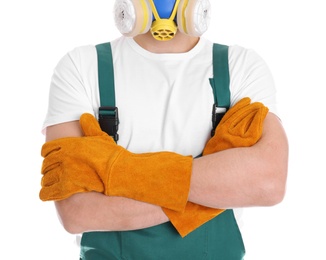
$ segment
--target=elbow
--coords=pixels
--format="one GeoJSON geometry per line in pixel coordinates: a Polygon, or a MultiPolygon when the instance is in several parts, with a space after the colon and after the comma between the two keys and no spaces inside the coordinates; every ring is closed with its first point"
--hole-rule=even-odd
{"type": "Polygon", "coordinates": [[[85,231],[82,228],[81,223],[78,218],[79,214],[78,215],[78,210],[76,210],[77,206],[73,205],[70,199],[66,199],[61,201],[56,201],[55,204],[59,220],[60,220],[61,224],[66,231],[71,234],[79,234],[85,231]]]}
{"type": "Polygon", "coordinates": [[[286,192],[286,186],[288,170],[288,149],[286,148],[282,149],[278,149],[272,146],[271,147],[275,149],[271,149],[273,152],[267,156],[267,160],[262,160],[262,162],[266,162],[260,168],[259,181],[263,199],[262,202],[262,206],[273,206],[278,204],[282,202],[285,196],[286,192]]]}
{"type": "Polygon", "coordinates": [[[269,178],[263,178],[265,179],[261,181],[261,188],[260,186],[261,194],[261,206],[274,206],[282,202],[285,196],[286,192],[286,179],[287,171],[283,171],[276,174],[275,175],[275,171],[269,178]]]}
{"type": "Polygon", "coordinates": [[[65,221],[62,221],[62,225],[63,227],[68,233],[73,234],[80,234],[84,232],[83,230],[72,221],[70,221],[69,219],[65,221]]]}
{"type": "Polygon", "coordinates": [[[262,206],[274,206],[282,202],[285,196],[286,191],[285,186],[281,184],[274,183],[272,184],[266,184],[264,188],[262,203],[261,207],[262,206]]]}
{"type": "Polygon", "coordinates": [[[63,228],[69,233],[74,235],[83,233],[81,229],[78,229],[75,225],[71,225],[71,223],[67,222],[63,222],[62,225],[63,223],[63,228]]]}
{"type": "Polygon", "coordinates": [[[278,118],[270,115],[266,117],[264,129],[265,127],[265,139],[257,146],[258,148],[257,158],[259,158],[256,174],[262,193],[262,206],[273,206],[282,202],[285,196],[286,190],[286,185],[288,169],[288,161],[289,147],[287,138],[282,126],[278,118]]]}

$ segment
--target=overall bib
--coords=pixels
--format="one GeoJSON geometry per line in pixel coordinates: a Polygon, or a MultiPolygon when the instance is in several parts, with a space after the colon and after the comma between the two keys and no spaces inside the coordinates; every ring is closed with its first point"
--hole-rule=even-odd
{"type": "MultiPolygon", "coordinates": [[[[183,238],[179,234],[170,222],[144,229],[132,231],[98,232],[87,232],[83,234],[81,242],[80,260],[87,260],[198,260],[202,259],[217,260],[242,260],[245,254],[245,250],[241,234],[232,209],[228,209],[219,215],[198,228],[183,238]]],[[[118,115],[118,111],[115,105],[114,78],[111,47],[109,43],[104,43],[96,46],[98,55],[100,98],[101,106],[99,110],[99,122],[103,131],[107,132],[111,136],[117,141],[118,137],[117,131],[119,122],[118,115]]],[[[213,127],[212,136],[215,128],[225,112],[221,114],[215,114],[216,107],[220,107],[228,109],[230,102],[228,60],[228,47],[223,45],[214,44],[213,53],[213,68],[214,78],[210,80],[213,90],[215,102],[213,109],[213,127]]]]}
{"type": "Polygon", "coordinates": [[[134,231],[112,232],[94,232],[84,233],[81,242],[81,260],[199,260],[203,259],[212,260],[239,260],[243,259],[245,252],[243,241],[232,210],[227,210],[222,213],[213,219],[192,232],[183,238],[177,232],[170,222],[149,228],[134,231]]]}

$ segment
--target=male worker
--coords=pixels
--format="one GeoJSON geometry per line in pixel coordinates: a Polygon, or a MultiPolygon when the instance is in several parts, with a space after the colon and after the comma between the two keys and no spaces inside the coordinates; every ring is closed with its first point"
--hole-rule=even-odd
{"type": "Polygon", "coordinates": [[[288,152],[286,135],[277,114],[275,86],[269,70],[263,60],[254,51],[232,45],[228,49],[228,69],[230,80],[230,108],[216,129],[215,135],[211,138],[213,93],[210,80],[213,76],[213,43],[201,36],[207,29],[210,12],[209,0],[117,0],[115,4],[115,22],[123,36],[111,42],[116,106],[119,112],[119,136],[116,140],[101,131],[94,117],[98,118],[100,105],[98,51],[95,46],[85,46],[76,48],[63,57],[55,69],[51,84],[48,112],[44,124],[46,142],[41,152],[44,157],[42,187],[40,195],[42,200],[54,200],[58,214],[65,229],[70,233],[82,234],[80,259],[224,259],[243,259],[245,251],[237,221],[239,217],[237,213],[241,208],[255,206],[272,206],[282,201],[285,192],[288,152]]]}

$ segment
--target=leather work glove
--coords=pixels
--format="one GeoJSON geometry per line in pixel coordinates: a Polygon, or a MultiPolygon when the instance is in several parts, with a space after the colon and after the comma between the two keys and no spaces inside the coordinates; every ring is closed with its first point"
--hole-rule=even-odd
{"type": "MultiPolygon", "coordinates": [[[[227,149],[237,147],[248,147],[254,145],[260,138],[262,134],[264,120],[268,112],[268,108],[261,103],[257,102],[251,104],[251,100],[247,97],[242,99],[229,109],[216,128],[215,134],[207,143],[202,154],[207,155],[227,149]]],[[[179,233],[183,237],[184,237],[194,230],[223,212],[223,209],[216,209],[203,206],[191,202],[187,202],[186,207],[184,212],[177,212],[169,209],[163,208],[163,210],[179,233]]]]}
{"type": "Polygon", "coordinates": [[[236,103],[224,116],[216,128],[214,136],[209,140],[204,149],[203,155],[209,154],[235,147],[249,147],[255,144],[260,139],[263,130],[264,120],[268,112],[268,108],[263,105],[262,103],[258,102],[251,103],[251,99],[249,97],[245,97],[236,103]]]}
{"type": "Polygon", "coordinates": [[[171,152],[164,152],[137,154],[128,151],[114,142],[113,138],[102,131],[97,120],[90,114],[83,114],[80,119],[80,124],[85,136],[63,138],[45,143],[42,148],[42,155],[44,159],[42,167],[42,188],[40,192],[40,200],[61,200],[79,192],[96,191],[111,196],[121,196],[157,205],[177,211],[183,211],[187,202],[188,197],[193,160],[191,156],[184,156],[171,152]]]}

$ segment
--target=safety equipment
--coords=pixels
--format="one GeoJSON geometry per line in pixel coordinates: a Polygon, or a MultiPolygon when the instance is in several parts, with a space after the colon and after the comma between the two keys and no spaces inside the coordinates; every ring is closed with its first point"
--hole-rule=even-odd
{"type": "Polygon", "coordinates": [[[205,155],[235,147],[249,147],[255,144],[260,139],[263,130],[264,120],[269,110],[266,106],[259,102],[251,103],[251,99],[249,97],[245,97],[238,102],[227,112],[220,122],[215,131],[215,135],[208,141],[203,152],[204,157],[205,155]]]}
{"type": "Polygon", "coordinates": [[[44,159],[42,167],[42,188],[40,194],[41,200],[59,200],[64,199],[78,192],[97,191],[109,196],[121,196],[165,207],[177,211],[183,211],[187,202],[190,185],[190,180],[193,160],[191,156],[184,156],[171,152],[163,152],[135,154],[116,144],[112,138],[101,130],[99,123],[93,115],[85,113],[80,117],[80,124],[85,136],[81,137],[68,137],[46,142],[42,148],[42,155],[44,159]]]}
{"type": "Polygon", "coordinates": [[[209,0],[116,0],[114,7],[114,17],[115,23],[118,29],[124,36],[131,37],[148,32],[150,30],[154,38],[161,41],[165,41],[170,40],[174,37],[178,30],[183,33],[190,36],[201,36],[208,28],[210,20],[210,4],[209,0]]]}
{"type": "MultiPolygon", "coordinates": [[[[240,147],[248,147],[254,145],[260,138],[262,134],[264,121],[269,109],[259,102],[251,103],[250,98],[246,97],[237,102],[233,107],[228,110],[215,130],[215,134],[207,143],[204,149],[203,156],[231,148],[240,147]]],[[[184,212],[176,212],[172,210],[163,208],[163,210],[179,233],[183,237],[223,212],[223,209],[216,209],[202,206],[194,203],[188,202],[184,212]]]]}

